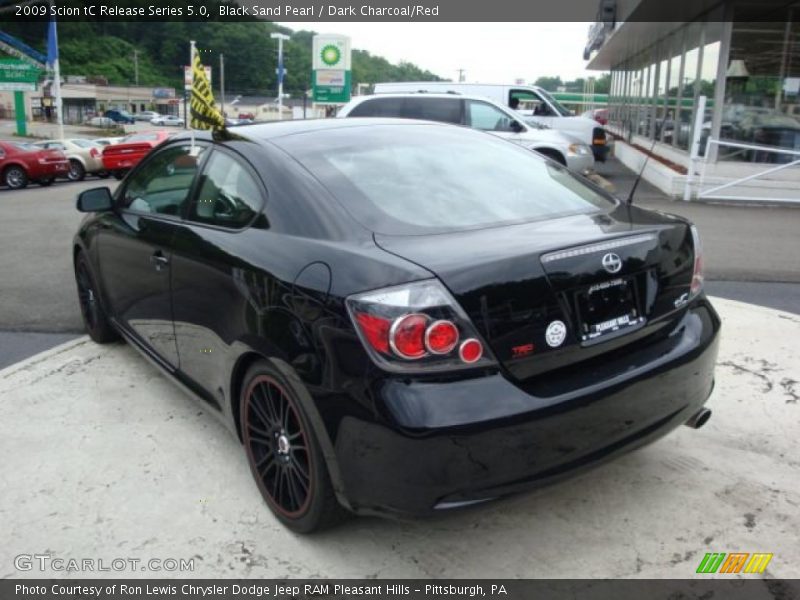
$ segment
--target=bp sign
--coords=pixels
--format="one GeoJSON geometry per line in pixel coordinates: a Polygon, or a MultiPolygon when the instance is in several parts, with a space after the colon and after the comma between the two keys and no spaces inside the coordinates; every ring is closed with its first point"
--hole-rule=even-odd
{"type": "Polygon", "coordinates": [[[312,47],[313,51],[312,74],[313,102],[333,104],[344,103],[350,101],[351,79],[351,57],[350,38],[340,35],[324,34],[314,36],[312,47]]]}

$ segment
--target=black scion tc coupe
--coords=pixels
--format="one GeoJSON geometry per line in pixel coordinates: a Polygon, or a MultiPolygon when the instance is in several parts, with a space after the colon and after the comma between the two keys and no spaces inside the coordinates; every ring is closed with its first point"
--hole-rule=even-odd
{"type": "Polygon", "coordinates": [[[243,443],[252,474],[269,508],[289,528],[305,533],[331,524],[347,513],[424,514],[481,502],[549,482],[650,442],[682,424],[700,427],[711,413],[703,406],[713,387],[720,320],[703,292],[702,253],[696,229],[685,220],[627,205],[537,154],[485,133],[447,125],[384,119],[305,121],[243,126],[221,136],[175,137],[155,148],[113,192],[101,187],[81,193],[76,206],[88,214],[74,239],[74,263],[81,309],[89,335],[100,344],[123,337],[218,416],[243,443]]]}

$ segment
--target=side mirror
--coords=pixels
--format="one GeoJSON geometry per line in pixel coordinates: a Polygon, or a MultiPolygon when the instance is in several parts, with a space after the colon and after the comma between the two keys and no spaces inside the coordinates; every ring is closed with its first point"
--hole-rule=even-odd
{"type": "Polygon", "coordinates": [[[523,125],[518,121],[514,120],[512,120],[510,124],[510,129],[516,133],[521,133],[524,129],[523,125]]]}
{"type": "Polygon", "coordinates": [[[113,198],[109,187],[97,187],[81,192],[77,198],[76,207],[78,211],[87,213],[98,212],[103,212],[112,210],[113,206],[113,198]]]}

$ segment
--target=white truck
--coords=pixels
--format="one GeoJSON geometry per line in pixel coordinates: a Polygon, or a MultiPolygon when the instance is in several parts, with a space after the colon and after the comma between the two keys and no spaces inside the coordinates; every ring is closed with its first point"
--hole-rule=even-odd
{"type": "Polygon", "coordinates": [[[463,94],[486,97],[502,105],[507,106],[548,126],[573,136],[591,147],[595,160],[602,162],[607,158],[610,148],[604,128],[594,120],[574,114],[563,106],[545,90],[536,86],[445,82],[424,81],[420,82],[397,82],[377,83],[374,87],[374,94],[421,92],[463,94]]]}

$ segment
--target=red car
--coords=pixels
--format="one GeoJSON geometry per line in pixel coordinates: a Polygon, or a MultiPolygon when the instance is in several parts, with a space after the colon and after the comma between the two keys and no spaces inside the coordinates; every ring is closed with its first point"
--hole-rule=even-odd
{"type": "Polygon", "coordinates": [[[21,189],[26,187],[30,181],[35,181],[43,186],[50,185],[58,177],[65,177],[69,170],[69,161],[61,150],[53,149],[41,149],[25,142],[7,141],[0,141],[0,174],[3,183],[12,189],[21,189]]]}
{"type": "Polygon", "coordinates": [[[110,171],[118,179],[122,179],[127,172],[155,147],[176,133],[175,132],[159,131],[144,132],[132,134],[123,138],[120,143],[104,147],[102,158],[105,170],[110,171]]]}
{"type": "Polygon", "coordinates": [[[598,109],[590,110],[585,112],[582,116],[588,118],[592,119],[604,126],[608,124],[609,113],[608,109],[604,108],[600,108],[598,109]]]}

